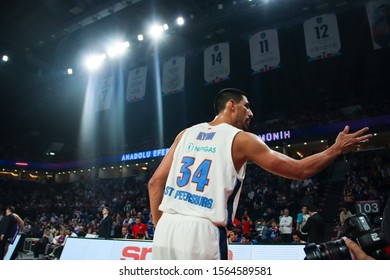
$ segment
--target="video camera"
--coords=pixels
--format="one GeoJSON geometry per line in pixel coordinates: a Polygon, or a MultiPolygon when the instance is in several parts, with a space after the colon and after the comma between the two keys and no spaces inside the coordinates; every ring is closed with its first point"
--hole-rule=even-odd
{"type": "MultiPolygon", "coordinates": [[[[376,259],[389,259],[389,258],[384,248],[386,247],[387,243],[382,234],[381,229],[372,229],[365,213],[360,213],[347,218],[341,229],[342,236],[345,236],[357,243],[365,253],[376,259]]],[[[343,239],[339,239],[319,244],[311,243],[304,248],[306,255],[305,259],[310,260],[351,260],[352,258],[351,254],[343,239]]]]}

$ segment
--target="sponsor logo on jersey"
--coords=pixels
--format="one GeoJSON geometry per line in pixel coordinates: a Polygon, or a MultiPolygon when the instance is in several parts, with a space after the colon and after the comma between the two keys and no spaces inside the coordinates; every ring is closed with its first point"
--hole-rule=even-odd
{"type": "Polygon", "coordinates": [[[215,153],[216,151],[216,147],[208,146],[198,146],[193,143],[188,143],[186,148],[186,152],[191,152],[193,151],[198,152],[215,153]]]}

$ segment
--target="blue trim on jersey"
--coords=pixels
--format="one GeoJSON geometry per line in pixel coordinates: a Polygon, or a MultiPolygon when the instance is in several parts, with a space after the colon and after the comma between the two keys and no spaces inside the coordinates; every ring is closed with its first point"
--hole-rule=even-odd
{"type": "Polygon", "coordinates": [[[227,204],[227,223],[226,227],[229,231],[230,230],[234,229],[233,219],[235,218],[233,217],[232,216],[234,208],[234,201],[237,195],[237,194],[241,187],[241,180],[240,182],[237,178],[236,181],[233,192],[231,194],[228,199],[227,204]]]}
{"type": "Polygon", "coordinates": [[[228,260],[228,242],[226,228],[222,227],[218,227],[219,233],[219,244],[220,260],[228,260]]]}
{"type": "Polygon", "coordinates": [[[7,243],[11,244],[12,245],[14,243],[19,232],[19,225],[20,224],[16,223],[12,226],[12,233],[13,235],[7,239],[7,243]]]}

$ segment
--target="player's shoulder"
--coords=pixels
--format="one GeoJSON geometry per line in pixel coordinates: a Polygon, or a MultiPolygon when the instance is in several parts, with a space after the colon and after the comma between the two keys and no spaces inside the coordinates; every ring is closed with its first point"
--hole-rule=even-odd
{"type": "Polygon", "coordinates": [[[241,130],[240,129],[237,133],[236,138],[239,141],[249,141],[262,142],[261,138],[255,134],[253,133],[241,130]]]}

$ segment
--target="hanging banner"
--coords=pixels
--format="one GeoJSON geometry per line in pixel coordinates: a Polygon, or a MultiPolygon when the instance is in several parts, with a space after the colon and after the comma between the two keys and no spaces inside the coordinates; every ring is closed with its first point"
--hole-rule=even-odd
{"type": "Polygon", "coordinates": [[[317,60],[329,58],[340,54],[341,45],[340,40],[336,15],[332,14],[325,14],[319,16],[313,17],[308,20],[304,23],[304,30],[306,49],[306,53],[310,60],[317,60]]]}
{"type": "Polygon", "coordinates": [[[383,0],[379,1],[375,1],[366,3],[366,10],[370,27],[371,35],[374,49],[378,49],[390,46],[390,0],[383,0]]]}
{"type": "Polygon", "coordinates": [[[112,98],[114,90],[114,76],[110,76],[106,78],[102,78],[98,79],[98,85],[96,88],[96,97],[97,102],[96,111],[100,111],[109,110],[111,107],[112,98]]]}
{"type": "Polygon", "coordinates": [[[204,54],[204,77],[206,84],[217,83],[224,80],[228,79],[230,74],[230,56],[229,43],[225,42],[226,43],[219,43],[205,49],[204,54]]]}
{"type": "Polygon", "coordinates": [[[173,94],[184,90],[185,72],[185,56],[176,56],[164,62],[163,66],[162,89],[163,94],[166,95],[173,94]]]}
{"type": "Polygon", "coordinates": [[[280,67],[280,56],[279,47],[278,34],[277,30],[273,29],[269,29],[257,33],[251,36],[249,40],[250,51],[251,65],[251,69],[256,73],[261,73],[273,70],[280,67]]]}
{"type": "Polygon", "coordinates": [[[143,100],[145,96],[146,80],[147,72],[147,68],[145,67],[141,67],[134,69],[129,72],[128,77],[126,93],[126,101],[131,103],[136,101],[143,100]]]}

